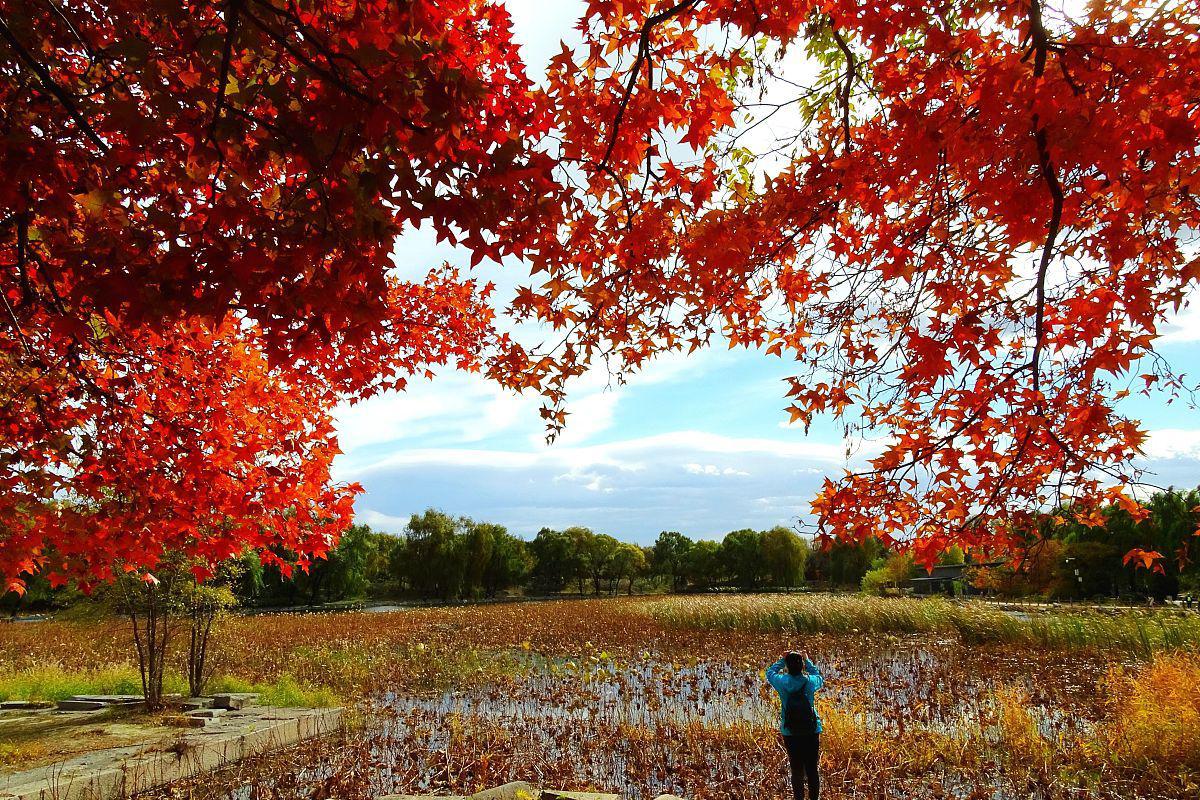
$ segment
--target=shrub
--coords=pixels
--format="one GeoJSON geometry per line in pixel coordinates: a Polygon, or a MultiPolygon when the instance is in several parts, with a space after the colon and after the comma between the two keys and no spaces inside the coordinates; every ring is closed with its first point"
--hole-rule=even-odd
{"type": "Polygon", "coordinates": [[[1181,652],[1160,655],[1136,673],[1115,667],[1101,684],[1101,691],[1107,694],[1108,719],[1099,727],[1095,755],[1105,762],[1118,766],[1143,768],[1154,764],[1181,765],[1200,770],[1200,652],[1181,652]]]}

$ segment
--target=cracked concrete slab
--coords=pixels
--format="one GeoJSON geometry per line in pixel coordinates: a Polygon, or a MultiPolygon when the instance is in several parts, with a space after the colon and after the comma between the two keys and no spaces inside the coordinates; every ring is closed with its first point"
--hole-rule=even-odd
{"type": "Polygon", "coordinates": [[[316,709],[254,707],[226,713],[201,730],[188,730],[166,740],[95,751],[27,771],[0,775],[0,800],[113,800],[217,769],[246,757],[289,745],[336,730],[342,724],[342,708],[316,709]]]}

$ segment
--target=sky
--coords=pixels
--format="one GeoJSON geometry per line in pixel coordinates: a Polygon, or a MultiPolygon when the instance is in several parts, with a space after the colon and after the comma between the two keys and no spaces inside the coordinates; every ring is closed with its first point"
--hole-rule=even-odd
{"type": "MultiPolygon", "coordinates": [[[[511,394],[480,377],[444,369],[433,381],[413,381],[405,393],[390,392],[336,410],[342,454],[335,463],[335,479],[360,483],[365,491],[356,501],[356,520],[380,530],[401,533],[410,515],[429,508],[506,525],[510,531],[530,539],[540,528],[582,525],[638,544],[650,544],[661,530],[677,530],[695,538],[715,538],[735,529],[798,525],[810,520],[808,503],[826,478],[869,456],[869,445],[847,448],[839,427],[827,419],[815,422],[810,431],[786,425],[784,378],[798,371],[782,359],[747,350],[709,349],[692,355],[663,357],[618,387],[605,374],[587,374],[570,388],[568,429],[554,444],[546,445],[537,396],[511,394]]],[[[1180,403],[1168,405],[1161,399],[1135,398],[1124,407],[1150,431],[1145,463],[1159,485],[1200,485],[1200,416],[1180,403]]],[[[535,80],[565,39],[569,44],[583,4],[572,0],[508,0],[516,37],[535,80]]],[[[430,231],[409,232],[396,243],[398,273],[416,278],[444,260],[466,268],[470,260],[461,250],[436,244],[430,231]]],[[[1160,351],[1178,369],[1192,376],[1200,374],[1200,313],[1185,309],[1160,341],[1160,351]]],[[[481,277],[496,282],[502,295],[525,278],[519,265],[485,266],[481,277]]]]}

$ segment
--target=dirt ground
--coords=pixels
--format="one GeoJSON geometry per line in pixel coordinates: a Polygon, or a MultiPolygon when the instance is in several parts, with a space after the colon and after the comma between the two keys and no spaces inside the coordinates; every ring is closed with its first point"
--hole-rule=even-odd
{"type": "Polygon", "coordinates": [[[111,707],[91,712],[61,712],[53,709],[15,710],[0,711],[0,774],[23,771],[91,751],[159,741],[178,734],[179,730],[163,724],[162,714],[150,714],[138,707],[111,707]]]}

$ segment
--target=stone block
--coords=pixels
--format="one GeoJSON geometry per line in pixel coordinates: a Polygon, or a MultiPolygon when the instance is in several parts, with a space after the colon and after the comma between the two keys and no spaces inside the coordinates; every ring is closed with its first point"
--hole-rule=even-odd
{"type": "Polygon", "coordinates": [[[206,726],[211,720],[207,718],[189,715],[172,715],[164,718],[164,723],[172,727],[191,728],[201,728],[206,726]]]}
{"type": "Polygon", "coordinates": [[[529,783],[524,781],[517,781],[470,795],[470,800],[539,800],[541,792],[529,783]]]}
{"type": "Polygon", "coordinates": [[[215,707],[229,710],[238,710],[254,704],[258,698],[258,694],[254,693],[221,693],[213,696],[213,704],[215,707]]]}
{"type": "Polygon", "coordinates": [[[190,697],[179,700],[169,702],[172,707],[185,711],[189,711],[212,708],[215,700],[211,697],[190,697]]]}
{"type": "Polygon", "coordinates": [[[54,704],[44,701],[10,700],[0,701],[0,711],[7,710],[30,710],[49,707],[54,704]]]}
{"type": "Polygon", "coordinates": [[[63,711],[90,711],[103,709],[106,705],[104,702],[92,700],[67,699],[58,701],[57,706],[58,710],[63,711]]]}
{"type": "Polygon", "coordinates": [[[583,792],[550,790],[543,790],[541,795],[540,800],[622,800],[621,795],[610,793],[583,792]]]}
{"type": "Polygon", "coordinates": [[[227,711],[226,709],[216,708],[201,708],[188,711],[186,716],[210,719],[215,719],[224,715],[227,711]]]}
{"type": "Polygon", "coordinates": [[[141,695],[75,695],[70,699],[79,701],[98,702],[108,705],[134,705],[144,702],[144,697],[141,695]]]}
{"type": "Polygon", "coordinates": [[[656,800],[684,800],[676,795],[669,794],[663,794],[653,799],[656,800]]]}

